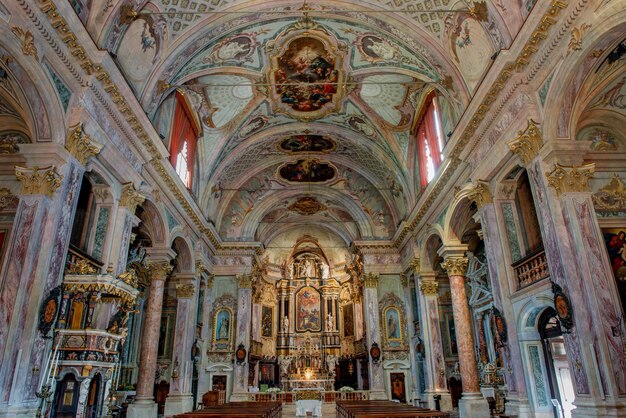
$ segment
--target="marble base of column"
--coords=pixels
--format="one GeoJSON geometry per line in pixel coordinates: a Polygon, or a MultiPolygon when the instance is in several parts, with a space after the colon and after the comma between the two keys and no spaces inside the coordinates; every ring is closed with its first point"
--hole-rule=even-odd
{"type": "Polygon", "coordinates": [[[463,393],[462,397],[459,401],[459,416],[465,418],[482,418],[491,416],[487,400],[483,398],[482,394],[480,392],[472,393],[463,393]]]}
{"type": "Polygon", "coordinates": [[[505,410],[505,414],[522,418],[533,418],[535,415],[533,410],[527,398],[522,398],[515,396],[509,394],[506,400],[505,410]]]}
{"type": "Polygon", "coordinates": [[[165,416],[171,416],[185,413],[193,410],[193,398],[192,394],[177,394],[175,395],[168,395],[165,402],[165,408],[164,412],[165,416]]]}
{"type": "Polygon", "coordinates": [[[389,400],[389,399],[386,392],[382,390],[371,390],[369,393],[369,399],[372,400],[389,400]]]}
{"type": "Polygon", "coordinates": [[[571,411],[572,418],[585,417],[626,417],[626,400],[620,401],[612,401],[598,402],[591,399],[577,399],[573,402],[576,408],[571,411]]]}
{"type": "Polygon", "coordinates": [[[436,410],[436,405],[434,397],[436,395],[440,396],[439,405],[439,410],[444,412],[448,412],[453,410],[451,395],[448,391],[434,390],[433,390],[423,392],[426,396],[427,404],[428,409],[436,410]]]}
{"type": "Polygon", "coordinates": [[[151,399],[140,399],[135,401],[128,406],[127,414],[127,418],[157,418],[158,412],[158,405],[151,399]]]}

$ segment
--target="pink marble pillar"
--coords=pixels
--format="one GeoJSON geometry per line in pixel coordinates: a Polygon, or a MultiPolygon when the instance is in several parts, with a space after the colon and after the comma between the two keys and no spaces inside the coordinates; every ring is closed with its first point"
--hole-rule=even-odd
{"type": "Polygon", "coordinates": [[[173,257],[171,250],[167,249],[158,256],[152,251],[148,252],[150,256],[149,263],[151,281],[146,305],[141,345],[135,402],[129,406],[128,418],[151,416],[156,416],[156,405],[153,398],[154,382],[157,365],[157,357],[163,298],[164,294],[165,282],[172,270],[170,261],[173,257]]]}
{"type": "Polygon", "coordinates": [[[447,272],[449,278],[456,337],[461,375],[463,394],[459,406],[460,416],[471,418],[489,416],[488,404],[482,397],[480,390],[477,360],[473,338],[472,320],[466,292],[464,275],[467,268],[468,260],[462,256],[464,252],[459,248],[449,249],[445,247],[439,253],[446,259],[442,266],[447,272]]]}
{"type": "Polygon", "coordinates": [[[195,335],[197,303],[196,280],[195,274],[176,273],[172,280],[176,280],[176,289],[177,305],[176,324],[174,334],[174,342],[173,367],[170,385],[170,390],[165,403],[165,412],[167,416],[185,413],[193,410],[193,399],[191,391],[191,384],[193,363],[190,354],[195,335]]]}
{"type": "Polygon", "coordinates": [[[420,303],[421,325],[425,355],[424,361],[425,371],[425,381],[426,385],[425,392],[427,396],[428,405],[431,409],[435,407],[433,396],[437,395],[441,396],[441,410],[445,411],[452,410],[452,404],[450,394],[447,388],[442,333],[441,333],[439,309],[438,304],[438,284],[435,272],[421,272],[418,283],[420,303]]]}

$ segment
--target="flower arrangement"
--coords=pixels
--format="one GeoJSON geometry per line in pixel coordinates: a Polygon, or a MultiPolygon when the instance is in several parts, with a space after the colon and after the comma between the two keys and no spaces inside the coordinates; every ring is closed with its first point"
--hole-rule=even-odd
{"type": "Polygon", "coordinates": [[[268,388],[266,392],[269,393],[276,393],[281,392],[281,389],[277,387],[271,387],[273,388],[268,388]]]}
{"type": "Polygon", "coordinates": [[[352,392],[355,390],[352,387],[348,386],[344,386],[342,387],[337,391],[344,392],[352,392]]]}

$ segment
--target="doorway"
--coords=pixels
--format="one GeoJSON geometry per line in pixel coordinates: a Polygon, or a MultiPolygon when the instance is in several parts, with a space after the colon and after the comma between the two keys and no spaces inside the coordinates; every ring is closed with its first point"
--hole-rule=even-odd
{"type": "Polygon", "coordinates": [[[80,384],[77,380],[74,375],[70,373],[65,376],[62,381],[58,382],[57,385],[55,398],[54,418],[72,418],[76,416],[80,384]]]}
{"type": "Polygon", "coordinates": [[[575,394],[567,357],[562,331],[558,321],[556,311],[550,307],[543,312],[540,317],[538,323],[538,328],[542,343],[545,361],[548,374],[548,378],[554,413],[556,418],[571,418],[571,411],[576,408],[573,404],[575,398],[575,394]]]}
{"type": "Polygon", "coordinates": [[[99,417],[101,404],[100,399],[101,376],[99,373],[95,375],[90,384],[89,389],[87,400],[86,411],[86,418],[95,418],[99,417]]]}

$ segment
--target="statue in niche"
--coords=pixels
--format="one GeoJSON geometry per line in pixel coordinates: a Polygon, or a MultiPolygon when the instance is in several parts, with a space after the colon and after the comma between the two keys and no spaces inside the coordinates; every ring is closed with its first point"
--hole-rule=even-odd
{"type": "Polygon", "coordinates": [[[327,329],[330,331],[334,331],[334,319],[331,313],[329,313],[327,317],[327,329]]]}
{"type": "Polygon", "coordinates": [[[289,329],[289,321],[288,316],[284,316],[283,323],[283,331],[284,333],[288,333],[289,329]]]}

